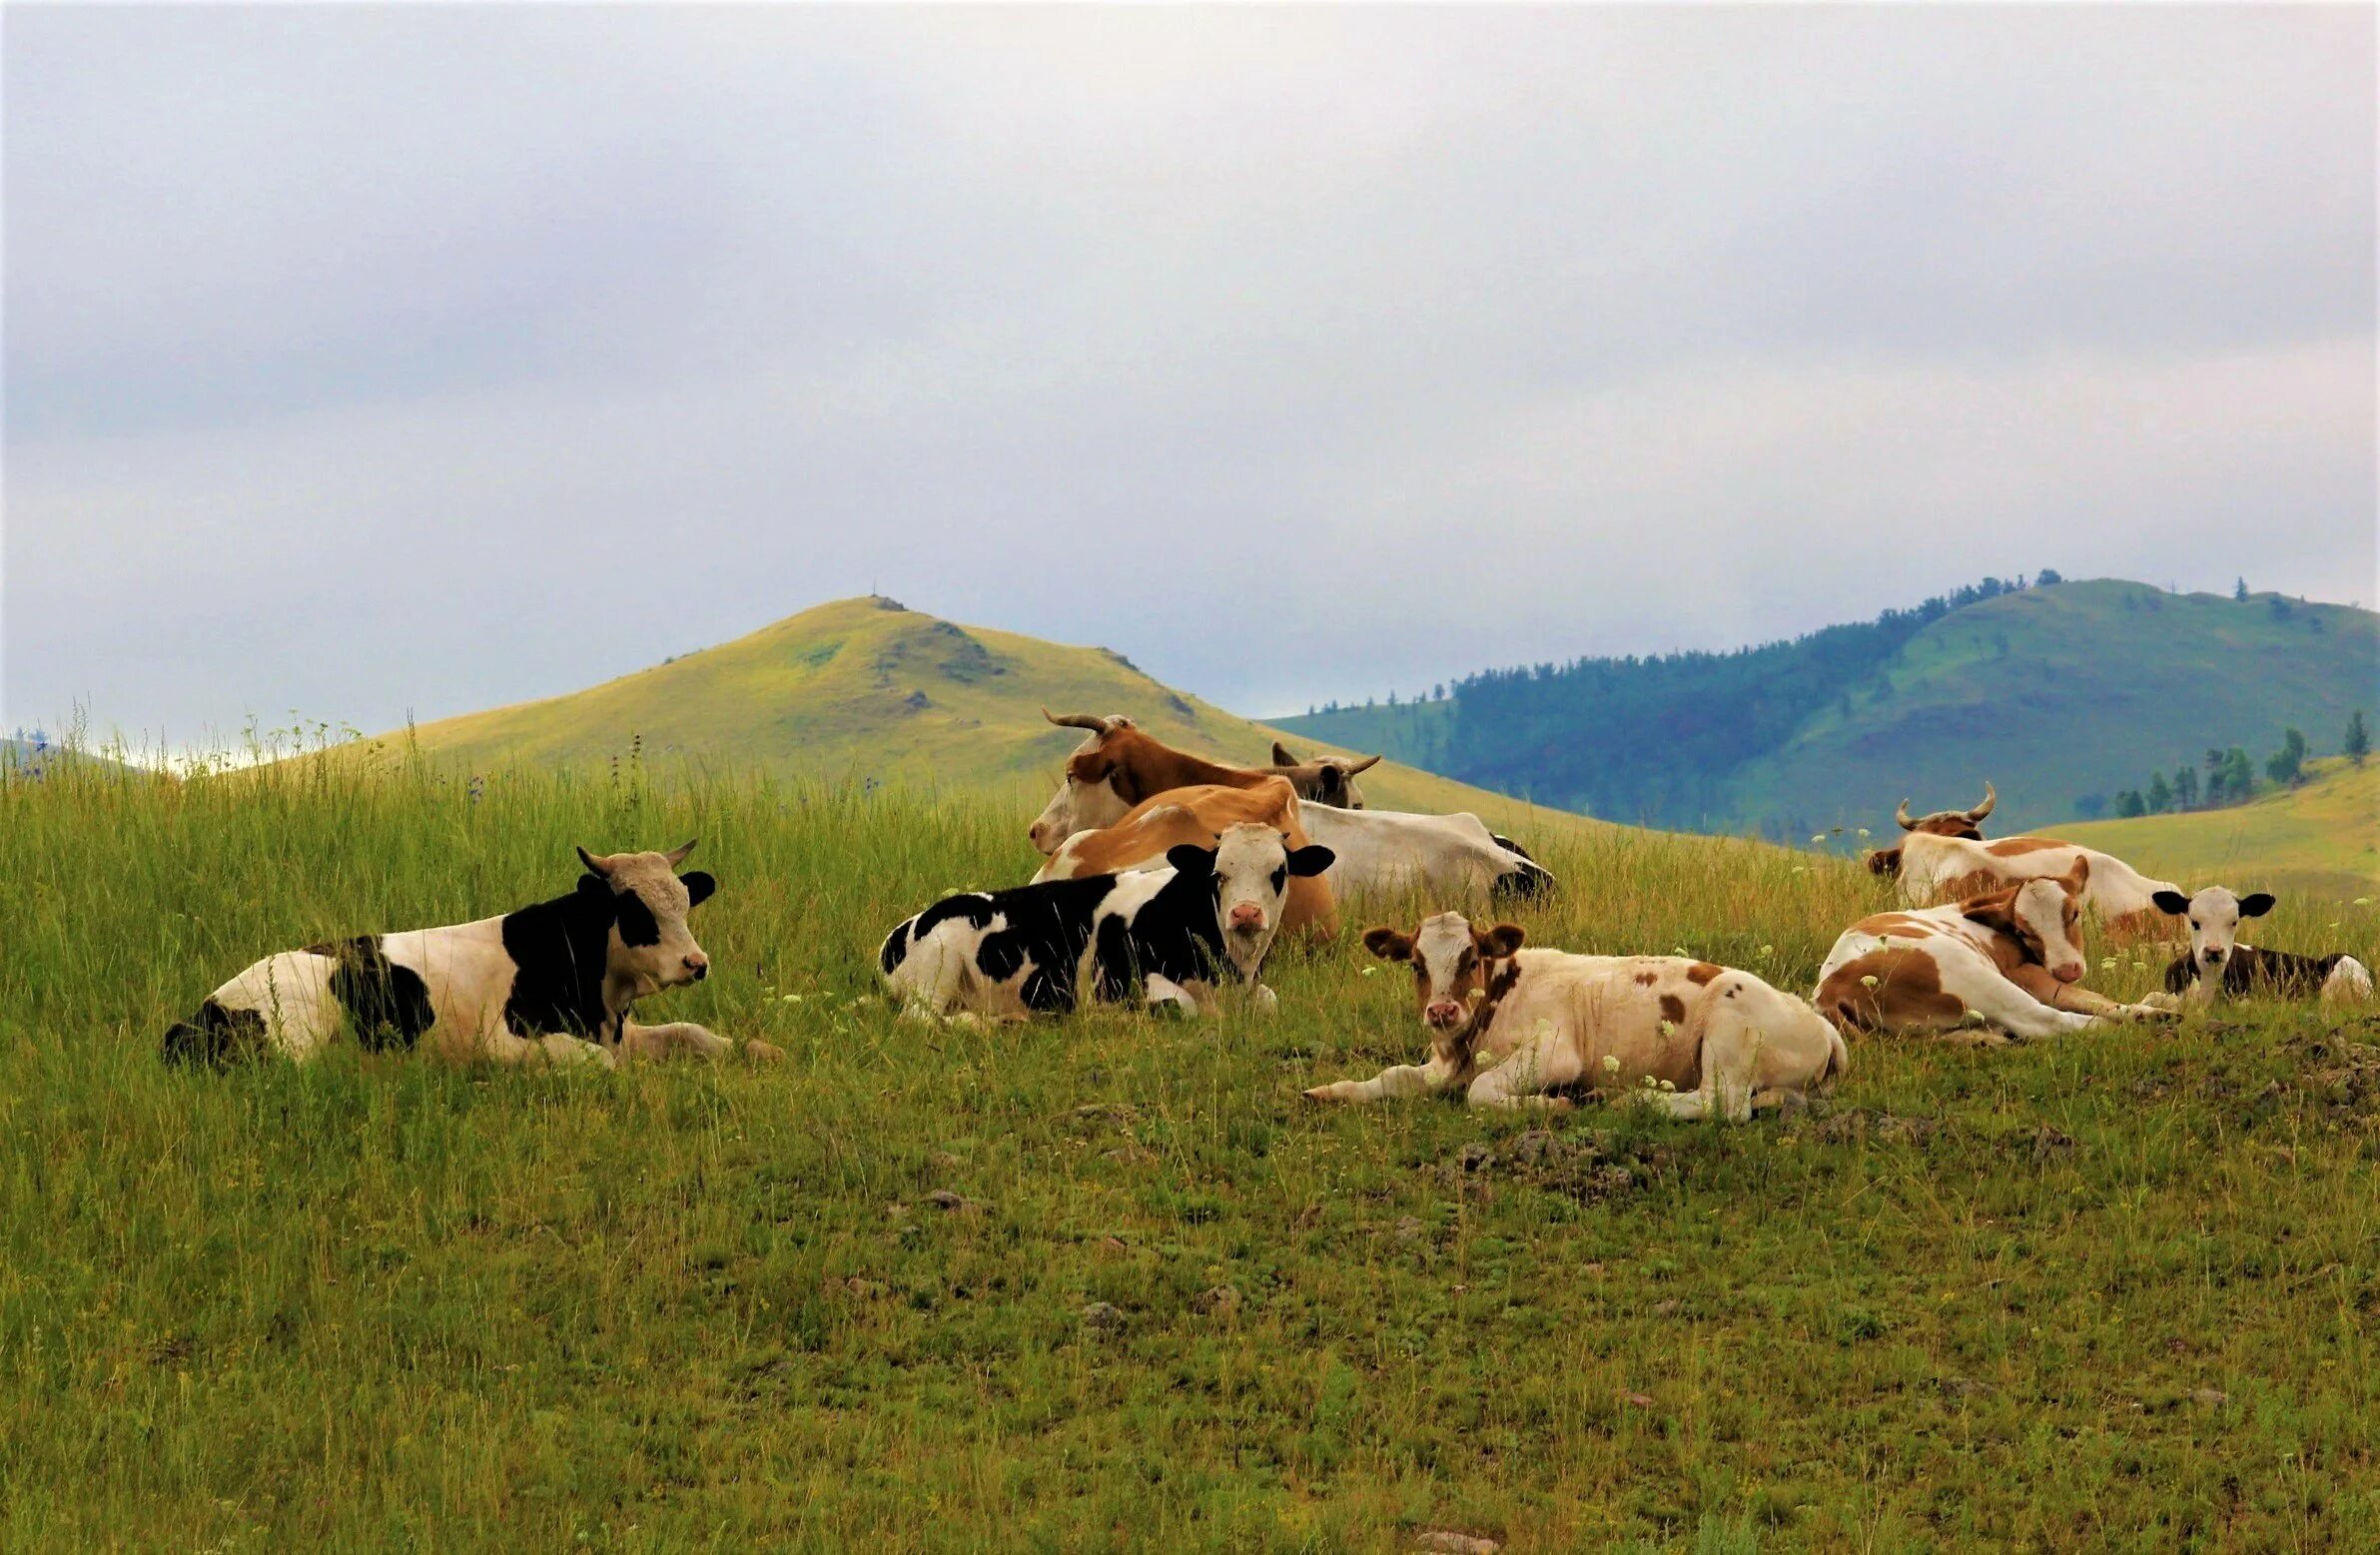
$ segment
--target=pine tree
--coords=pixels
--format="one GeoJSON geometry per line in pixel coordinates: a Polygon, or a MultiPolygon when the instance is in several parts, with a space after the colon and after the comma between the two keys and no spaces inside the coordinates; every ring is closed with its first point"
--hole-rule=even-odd
{"type": "Polygon", "coordinates": [[[2302,766],[2308,749],[2306,740],[2301,731],[2292,727],[2285,730],[2285,741],[2283,747],[2268,758],[2265,766],[2267,774],[2274,782],[2286,786],[2294,786],[2302,781],[2302,766]]]}
{"type": "Polygon", "coordinates": [[[2252,763],[2244,748],[2234,745],[2226,752],[2224,765],[2225,789],[2234,803],[2243,802],[2253,796],[2256,784],[2252,763]]]}
{"type": "Polygon", "coordinates": [[[2186,811],[2196,808],[2198,796],[2198,780],[2196,768],[2186,763],[2176,769],[2173,784],[2177,808],[2186,811]]]}
{"type": "Polygon", "coordinates": [[[2139,789],[2127,789],[2120,795],[2117,804],[2117,815],[2122,818],[2137,818],[2145,814],[2145,804],[2139,789]]]}
{"type": "Polygon", "coordinates": [[[2370,741],[2363,713],[2359,708],[2352,715],[2345,734],[2342,747],[2343,751],[2356,766],[2362,766],[2369,752],[2370,741]]]}
{"type": "Polygon", "coordinates": [[[2150,814],[2163,814],[2172,808],[2173,795],[2164,775],[2160,772],[2153,775],[2145,797],[2146,808],[2150,814]]]}
{"type": "Polygon", "coordinates": [[[2243,602],[2248,599],[2248,589],[2243,576],[2236,580],[2233,595],[2234,601],[2243,602]]]}

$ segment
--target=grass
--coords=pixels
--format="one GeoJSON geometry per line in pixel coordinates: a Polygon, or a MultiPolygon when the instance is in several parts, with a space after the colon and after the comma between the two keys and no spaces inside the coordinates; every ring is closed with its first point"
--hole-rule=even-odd
{"type": "MultiPolygon", "coordinates": [[[[1492,1534],[1514,1549],[2349,1548],[2380,1542],[2374,1322],[2380,1315],[2380,1060],[2372,1028],[2266,1007],[1989,1054],[1867,1041],[1831,1105],[1735,1131],[1589,1110],[1546,1124],[1433,1105],[1322,1112],[1298,1088],[1412,1058],[1421,1047],[1406,985],[1347,946],[1278,963],[1279,1017],[1195,1027],[1115,1014],[988,1032],[920,1030],[868,1002],[876,937],[940,889],[1020,879],[1030,869],[1014,807],[756,779],[492,778],[479,789],[419,766],[365,775],[321,765],[178,784],[82,776],[0,789],[0,1548],[343,1548],[1399,1549],[1428,1527],[1492,1534]],[[717,973],[656,1007],[787,1048],[784,1065],[565,1074],[440,1067],[394,1056],[188,1075],[157,1064],[157,1035],[253,955],[339,933],[462,920],[568,888],[571,846],[664,846],[695,834],[723,889],[694,919],[717,973]]],[[[1583,949],[1686,949],[1800,986],[1878,885],[1851,867],[1745,844],[1581,830],[1543,849],[1570,889],[1523,920],[1538,940],[1583,949]]],[[[2380,952],[2374,913],[2289,903],[2267,942],[2380,952]]],[[[2134,994],[2155,970],[2126,957],[2094,983],[2134,994]]]]}
{"type": "Polygon", "coordinates": [[[2056,834],[2117,854],[2144,869],[2189,885],[2230,884],[2237,890],[2270,889],[2338,898],[2373,893],[2380,885],[2380,764],[2351,765],[2342,757],[2308,763],[2311,781],[2297,789],[2270,788],[2247,804],[2231,808],[2059,827],[2056,834]]]}

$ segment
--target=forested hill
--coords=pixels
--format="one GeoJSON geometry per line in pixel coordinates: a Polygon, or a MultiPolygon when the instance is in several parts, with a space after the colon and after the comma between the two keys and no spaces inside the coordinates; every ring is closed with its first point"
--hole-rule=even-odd
{"type": "Polygon", "coordinates": [[[2380,706],[2380,618],[2358,608],[2305,604],[2276,595],[2180,595],[2121,580],[2065,581],[1985,581],[1904,610],[1734,652],[1584,659],[1476,673],[1422,702],[1337,709],[1273,722],[1339,746],[1373,749],[1475,784],[1614,819],[1674,827],[1793,836],[1836,824],[1877,826],[1905,792],[1924,806],[1971,801],[1985,776],[2000,786],[2006,812],[2025,825],[2082,815],[2156,769],[2194,761],[2209,746],[2273,749],[2297,726],[2317,751],[2335,751],[2352,710],[2380,706]]]}

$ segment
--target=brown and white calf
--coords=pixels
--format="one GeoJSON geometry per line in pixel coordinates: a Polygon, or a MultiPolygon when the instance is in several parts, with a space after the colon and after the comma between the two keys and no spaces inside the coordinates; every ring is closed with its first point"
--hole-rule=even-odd
{"type": "MultiPolygon", "coordinates": [[[[368,1051],[423,1049],[444,1058],[612,1065],[617,1055],[655,1057],[680,1050],[720,1058],[733,1046],[693,1022],[641,1027],[629,1019],[636,1002],[662,990],[704,979],[710,961],[691,933],[686,916],[716,888],[707,872],[674,873],[695,843],[664,853],[578,854],[585,869],[571,893],[506,914],[455,926],[353,938],[264,957],[212,992],[193,1021],[169,1029],[162,1046],[168,1061],[213,1063],[268,1054],[308,1060],[346,1030],[368,1051]]],[[[755,1057],[775,1052],[755,1043],[755,1057]]]]}
{"type": "Polygon", "coordinates": [[[1975,1035],[1984,1041],[2045,1037],[2079,1030],[2110,1017],[2142,1017],[2162,1013],[2144,1006],[2124,1006],[2077,987],[2086,969],[2080,937],[2080,910],[2093,865],[2077,858],[2064,875],[2010,884],[1952,905],[1872,915],[1843,932],[1822,967],[1813,1003],[1831,1021],[1846,1032],[1957,1032],[1980,1026],[1975,1035]]]}
{"type": "Polygon", "coordinates": [[[1978,824],[1993,807],[1988,783],[1985,802],[1970,812],[1946,811],[1913,822],[1905,800],[1896,819],[1909,832],[1898,848],[1870,856],[1870,867],[1880,873],[1898,875],[1903,900],[1915,906],[1928,906],[1959,902],[2028,880],[2063,877],[2079,862],[2086,863],[2088,883],[2082,905],[2098,914],[2109,937],[2123,942],[2162,931],[2162,917],[2153,900],[2159,891],[2175,890],[2173,883],[2149,877],[2111,854],[2046,837],[2018,836],[1984,841],[1978,824]]]}
{"type": "Polygon", "coordinates": [[[1311,1101],[1363,1103],[1463,1089],[1469,1105],[1509,1108],[1561,1105],[1547,1093],[1579,1085],[1640,1096],[1675,1118],[1718,1116],[1737,1122],[1847,1071],[1849,1058],[1842,1036],[1805,1003],[1746,972],[1679,957],[1594,957],[1523,947],[1524,931],[1510,923],[1482,931],[1454,912],[1426,918],[1411,935],[1380,927],[1366,933],[1365,946],[1383,960],[1411,964],[1421,1019],[1431,1038],[1431,1058],[1423,1065],[1394,1067],[1365,1082],[1343,1081],[1307,1090],[1311,1101]]]}
{"type": "Polygon", "coordinates": [[[2190,936],[2189,951],[2167,967],[2164,983],[2166,990],[2193,1003],[2208,1003],[2219,997],[2260,996],[2290,998],[2318,997],[2325,1004],[2372,999],[2374,986],[2370,971],[2350,954],[2334,953],[2317,957],[2269,950],[2238,943],[2240,920],[2264,916],[2276,903],[2272,895],[2260,892],[2241,897],[2222,887],[2210,887],[2186,898],[2176,891],[2158,892],[2154,903],[2167,915],[2187,918],[2190,936]]]}
{"type": "MultiPolygon", "coordinates": [[[[1314,839],[1307,834],[1299,801],[1287,779],[1270,775],[1248,789],[1206,784],[1174,789],[1133,807],[1116,825],[1074,833],[1053,853],[1034,877],[1034,883],[1165,867],[1172,849],[1185,844],[1212,848],[1223,831],[1235,825],[1262,825],[1284,836],[1292,852],[1307,847],[1314,839]]],[[[1325,942],[1336,937],[1339,919],[1327,871],[1321,874],[1289,877],[1279,915],[1279,934],[1325,942]]]]}
{"type": "Polygon", "coordinates": [[[1323,805],[1360,809],[1363,800],[1351,777],[1377,763],[1378,755],[1352,764],[1329,760],[1256,769],[1227,766],[1173,749],[1152,737],[1123,715],[1052,714],[1044,707],[1044,717],[1056,725],[1089,730],[1089,736],[1068,760],[1058,791],[1028,831],[1032,843],[1043,855],[1051,854],[1075,832],[1115,825],[1139,804],[1167,791],[1199,784],[1249,788],[1274,775],[1288,779],[1302,801],[1323,805]]]}

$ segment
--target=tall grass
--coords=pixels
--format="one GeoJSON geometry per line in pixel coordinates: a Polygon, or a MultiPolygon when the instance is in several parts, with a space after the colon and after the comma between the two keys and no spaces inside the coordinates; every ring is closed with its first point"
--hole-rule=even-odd
{"type": "MultiPolygon", "coordinates": [[[[1515,1547],[1928,1548],[1957,1543],[2343,1548],[2380,1541],[2372,1443],[2380,1074],[2370,1029],[2264,1008],[1993,1053],[1865,1042],[1832,1109],[1733,1131],[1588,1110],[1549,1125],[1435,1106],[1314,1111],[1296,1091],[1418,1053],[1409,983],[1341,947],[1279,958],[1280,1015],[1192,1025],[1112,1013],[992,1032],[917,1028],[874,1003],[873,947],[889,925],[945,889],[1025,879],[1030,805],[727,778],[445,773],[393,758],[377,769],[304,763],[177,783],[65,765],[0,789],[0,1547],[297,1547],[1314,1548],[1397,1546],[1431,1526],[1494,1534],[1515,1547]],[[572,848],[668,847],[694,835],[722,890],[694,919],[716,973],[650,1009],[785,1047],[784,1065],[563,1074],[443,1067],[396,1056],[191,1075],[157,1063],[158,1034],[250,958],[324,937],[486,916],[569,888],[572,848]]],[[[1540,944],[1692,952],[1804,989],[1836,931],[1879,898],[1855,868],[1745,844],[1596,833],[1539,848],[1567,890],[1516,915],[1540,944]]],[[[2265,943],[2375,953],[2368,906],[2285,903],[2265,943]]],[[[2121,996],[2149,987],[2161,958],[2121,953],[2095,984],[2121,996]]]]}

